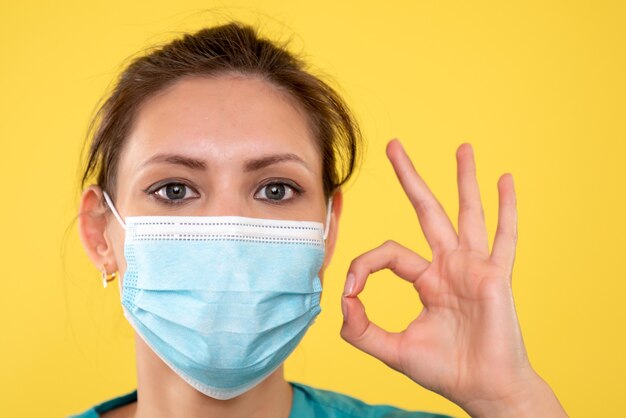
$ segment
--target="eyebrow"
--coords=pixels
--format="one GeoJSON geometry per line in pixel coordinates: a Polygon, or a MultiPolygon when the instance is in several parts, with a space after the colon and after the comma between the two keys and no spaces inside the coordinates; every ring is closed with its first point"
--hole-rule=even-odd
{"type": "Polygon", "coordinates": [[[194,158],[177,154],[158,154],[145,161],[142,165],[142,167],[146,166],[150,164],[159,163],[167,163],[176,165],[180,165],[196,170],[206,170],[206,165],[204,161],[194,158]]]}
{"type": "Polygon", "coordinates": [[[283,162],[295,162],[300,164],[304,166],[307,170],[311,171],[309,165],[301,158],[298,155],[290,153],[286,153],[282,154],[274,154],[266,156],[256,159],[247,160],[244,165],[244,170],[247,172],[259,170],[271,165],[283,162]]]}
{"type": "MultiPolygon", "coordinates": [[[[307,170],[311,171],[310,167],[302,158],[295,154],[291,153],[285,153],[281,154],[273,154],[245,161],[243,170],[247,172],[259,170],[274,164],[285,162],[295,162],[304,166],[307,170]]],[[[184,166],[196,170],[206,170],[207,164],[202,160],[191,157],[178,154],[158,154],[143,162],[142,167],[150,164],[159,163],[165,163],[184,166]]]]}

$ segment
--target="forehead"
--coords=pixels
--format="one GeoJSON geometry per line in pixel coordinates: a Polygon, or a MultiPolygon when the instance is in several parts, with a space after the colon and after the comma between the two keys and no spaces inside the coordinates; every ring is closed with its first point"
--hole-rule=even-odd
{"type": "Polygon", "coordinates": [[[120,169],[129,169],[156,154],[172,152],[186,154],[208,161],[210,165],[228,164],[260,155],[278,153],[293,153],[305,160],[316,172],[321,173],[321,157],[314,138],[310,131],[306,115],[293,98],[270,83],[260,78],[235,74],[228,74],[213,78],[193,77],[182,79],[143,103],[136,116],[135,123],[121,156],[120,169]]]}

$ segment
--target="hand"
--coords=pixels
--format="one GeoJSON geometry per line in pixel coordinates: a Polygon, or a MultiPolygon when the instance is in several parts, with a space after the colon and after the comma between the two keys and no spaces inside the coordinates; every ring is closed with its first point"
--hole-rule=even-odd
{"type": "Polygon", "coordinates": [[[411,250],[391,240],[353,260],[350,266],[342,303],[344,318],[341,334],[345,340],[404,374],[419,384],[448,398],[475,416],[496,416],[495,411],[502,406],[504,415],[511,416],[513,410],[529,403],[527,397],[545,393],[549,388],[532,369],[527,356],[514,306],[511,283],[517,238],[516,199],[512,175],[506,173],[498,180],[499,202],[498,224],[491,255],[488,240],[471,144],[462,144],[457,151],[459,201],[458,235],[442,207],[419,175],[399,142],[395,139],[388,144],[387,155],[404,190],[416,211],[421,227],[432,250],[432,261],[427,260],[411,250]],[[423,304],[423,309],[403,332],[389,333],[369,321],[358,295],[363,290],[369,275],[384,268],[391,269],[398,276],[412,283],[423,304]]]}

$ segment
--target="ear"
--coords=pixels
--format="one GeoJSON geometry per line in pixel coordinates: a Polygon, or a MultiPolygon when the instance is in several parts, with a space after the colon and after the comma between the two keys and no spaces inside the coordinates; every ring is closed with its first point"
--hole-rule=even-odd
{"type": "Polygon", "coordinates": [[[339,187],[333,194],[332,199],[332,207],[328,235],[325,245],[325,253],[324,262],[320,273],[320,279],[322,276],[324,271],[329,264],[333,256],[338,233],[338,227],[340,216],[342,211],[343,199],[342,192],[339,187]]]}
{"type": "Polygon", "coordinates": [[[106,272],[108,274],[118,271],[118,267],[111,242],[106,232],[108,222],[107,209],[103,199],[103,195],[100,187],[93,185],[87,188],[83,193],[81,197],[78,220],[78,226],[80,238],[84,248],[87,254],[98,270],[106,272]]]}

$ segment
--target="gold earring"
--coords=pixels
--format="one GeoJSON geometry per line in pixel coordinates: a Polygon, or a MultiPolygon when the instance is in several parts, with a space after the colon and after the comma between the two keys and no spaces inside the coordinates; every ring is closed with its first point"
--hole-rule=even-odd
{"type": "Polygon", "coordinates": [[[117,272],[114,272],[110,274],[107,274],[105,269],[103,267],[101,275],[102,283],[104,288],[106,288],[108,283],[108,282],[112,281],[116,278],[117,274],[117,272]]]}

